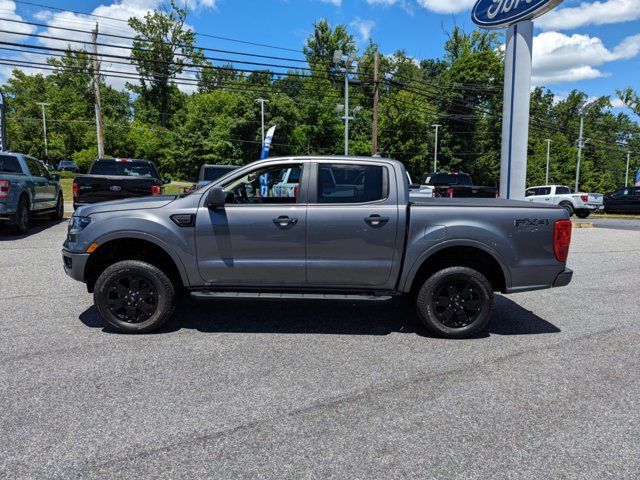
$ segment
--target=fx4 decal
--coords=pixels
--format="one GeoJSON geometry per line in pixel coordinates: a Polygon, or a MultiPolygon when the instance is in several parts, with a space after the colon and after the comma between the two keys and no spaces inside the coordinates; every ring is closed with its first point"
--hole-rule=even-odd
{"type": "Polygon", "coordinates": [[[514,222],[515,227],[520,228],[547,226],[549,225],[549,219],[515,219],[514,222]]]}

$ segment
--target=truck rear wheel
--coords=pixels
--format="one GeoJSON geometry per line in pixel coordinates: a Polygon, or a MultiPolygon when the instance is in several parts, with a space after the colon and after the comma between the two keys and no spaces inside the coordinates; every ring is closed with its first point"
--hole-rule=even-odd
{"type": "Polygon", "coordinates": [[[116,263],[105,269],[96,282],[94,292],[94,302],[102,318],[109,324],[119,331],[126,333],[146,333],[157,329],[167,321],[173,313],[175,292],[171,281],[160,269],[148,263],[135,260],[127,260],[116,263]]]}
{"type": "Polygon", "coordinates": [[[585,209],[581,209],[579,210],[575,210],[575,214],[578,218],[583,219],[585,219],[589,217],[591,213],[590,210],[585,209]]]}
{"type": "Polygon", "coordinates": [[[559,205],[564,208],[568,213],[570,218],[574,213],[574,209],[573,205],[569,202],[561,202],[559,205]]]}
{"type": "Polygon", "coordinates": [[[59,194],[57,198],[56,207],[55,212],[51,213],[50,215],[50,219],[53,220],[62,220],[64,217],[64,203],[62,194],[59,194]]]}
{"type": "Polygon", "coordinates": [[[471,336],[485,328],[492,315],[494,304],[493,290],[490,283],[484,275],[473,269],[466,267],[449,267],[435,273],[424,281],[416,297],[416,306],[418,314],[423,323],[429,331],[445,338],[463,338],[471,336]]]}
{"type": "Polygon", "coordinates": [[[14,230],[16,234],[23,235],[27,234],[30,226],[30,218],[29,203],[26,197],[22,196],[19,200],[18,206],[13,220],[14,226],[14,230]]]}

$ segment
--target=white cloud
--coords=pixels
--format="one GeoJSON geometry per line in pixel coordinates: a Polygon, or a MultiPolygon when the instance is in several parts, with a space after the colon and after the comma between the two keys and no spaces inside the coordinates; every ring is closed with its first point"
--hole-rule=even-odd
{"type": "MultiPolygon", "coordinates": [[[[0,30],[6,30],[14,32],[29,34],[33,33],[37,28],[33,26],[9,21],[12,20],[24,20],[21,16],[16,13],[16,3],[10,0],[0,0],[0,10],[1,14],[4,19],[0,19],[0,30]]],[[[0,32],[0,41],[19,43],[24,42],[27,37],[23,35],[10,33],[0,32]]]]}
{"type": "Polygon", "coordinates": [[[617,109],[621,109],[628,108],[627,106],[620,98],[616,97],[612,97],[611,100],[611,104],[612,108],[617,109]]]}
{"type": "Polygon", "coordinates": [[[626,22],[640,19],[640,0],[604,0],[606,1],[582,2],[579,6],[563,8],[553,10],[536,20],[536,26],[546,30],[564,30],[573,29],[588,25],[602,25],[626,22]]]}
{"type": "MultiPolygon", "coordinates": [[[[129,49],[117,47],[130,47],[132,43],[131,39],[108,36],[103,34],[120,35],[126,37],[134,37],[134,32],[125,21],[132,17],[142,18],[149,12],[159,8],[164,0],[121,0],[109,5],[99,5],[90,13],[101,17],[94,17],[67,12],[49,11],[43,10],[33,16],[49,26],[38,32],[44,35],[59,38],[37,38],[38,44],[55,49],[91,49],[92,33],[73,32],[56,27],[63,27],[86,31],[92,31],[98,21],[99,26],[99,43],[111,44],[108,46],[99,46],[98,50],[100,55],[111,55],[127,57],[130,53],[129,49]]],[[[125,75],[138,75],[135,66],[123,58],[102,57],[101,70],[121,72],[125,75]],[[114,62],[128,62],[124,64],[114,62]]],[[[190,9],[203,8],[215,8],[217,0],[186,0],[190,9]]],[[[106,82],[118,89],[123,88],[126,82],[137,83],[132,80],[110,76],[105,72],[106,82]]],[[[13,59],[43,62],[46,57],[32,53],[24,53],[13,59]]],[[[185,85],[178,85],[182,91],[193,91],[197,86],[185,85]]],[[[7,9],[13,1],[0,0],[0,8],[7,9]]],[[[195,74],[185,72],[179,76],[195,79],[195,74]]],[[[6,78],[10,75],[10,70],[2,69],[0,75],[6,78]]],[[[46,75],[52,72],[42,69],[41,73],[46,75]]],[[[27,70],[31,73],[36,73],[39,69],[27,70]]],[[[10,28],[15,30],[18,23],[10,28]]],[[[0,29],[4,28],[0,20],[0,29]]]]}
{"type": "Polygon", "coordinates": [[[366,0],[369,5],[384,5],[389,6],[397,4],[395,3],[400,3],[401,0],[366,0]]]}
{"type": "Polygon", "coordinates": [[[324,3],[327,3],[340,7],[342,3],[342,0],[320,0],[324,3]]]}
{"type": "Polygon", "coordinates": [[[591,37],[587,35],[575,34],[570,36],[556,32],[544,32],[534,38],[533,53],[533,76],[532,81],[534,85],[543,85],[594,79],[610,75],[596,68],[606,63],[632,58],[640,54],[640,35],[629,36],[612,49],[608,49],[599,37],[591,37]]]}
{"type": "Polygon", "coordinates": [[[367,20],[356,17],[356,19],[350,23],[350,26],[358,31],[360,38],[362,42],[366,42],[370,39],[372,30],[375,26],[375,22],[372,20],[367,20]]]}
{"type": "Polygon", "coordinates": [[[436,13],[445,14],[459,13],[460,12],[471,9],[476,2],[476,0],[417,0],[419,5],[426,9],[436,13]]]}

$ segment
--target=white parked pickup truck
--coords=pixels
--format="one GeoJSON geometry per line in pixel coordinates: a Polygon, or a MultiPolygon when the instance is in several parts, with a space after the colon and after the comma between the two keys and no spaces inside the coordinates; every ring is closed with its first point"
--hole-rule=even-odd
{"type": "Polygon", "coordinates": [[[569,186],[555,185],[529,187],[525,193],[526,199],[532,202],[559,205],[563,207],[568,211],[570,216],[574,214],[580,218],[587,218],[590,214],[603,208],[603,195],[596,193],[586,193],[580,192],[572,194],[569,186]]]}

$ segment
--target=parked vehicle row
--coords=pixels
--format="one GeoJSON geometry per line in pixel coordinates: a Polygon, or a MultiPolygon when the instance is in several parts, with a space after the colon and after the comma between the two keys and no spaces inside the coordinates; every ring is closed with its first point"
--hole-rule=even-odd
{"type": "Polygon", "coordinates": [[[48,214],[53,219],[62,220],[64,213],[64,202],[57,175],[50,173],[42,162],[30,156],[14,153],[0,153],[0,222],[9,223],[17,233],[24,234],[28,232],[31,216],[48,214]]]}
{"type": "Polygon", "coordinates": [[[626,187],[622,187],[605,197],[604,206],[605,213],[640,214],[640,186],[628,186],[626,187]]]}
{"type": "Polygon", "coordinates": [[[566,210],[552,205],[497,199],[461,199],[435,198],[411,200],[405,166],[394,160],[341,157],[290,157],[259,161],[241,168],[188,195],[148,197],[83,206],[73,214],[62,253],[66,274],[86,284],[103,319],[119,331],[135,333],[156,330],[172,315],[175,293],[184,290],[197,298],[206,299],[240,295],[244,297],[385,300],[397,295],[410,295],[425,326],[440,335],[453,338],[469,336],[484,328],[492,315],[494,291],[509,293],[568,285],[573,274],[566,266],[572,226],[566,210]]]}

